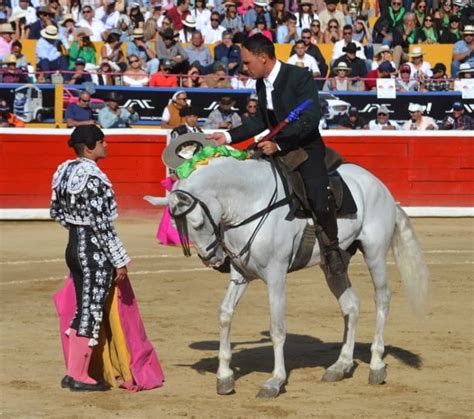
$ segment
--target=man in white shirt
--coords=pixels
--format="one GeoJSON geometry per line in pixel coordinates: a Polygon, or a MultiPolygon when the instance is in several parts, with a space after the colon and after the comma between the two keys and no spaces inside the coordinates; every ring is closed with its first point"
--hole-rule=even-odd
{"type": "Polygon", "coordinates": [[[384,105],[383,105],[378,108],[377,113],[376,119],[369,122],[368,126],[369,130],[400,130],[400,126],[396,122],[389,120],[389,112],[388,108],[384,105]]]}
{"type": "Polygon", "coordinates": [[[94,17],[94,13],[93,9],[89,6],[84,6],[82,10],[82,19],[79,21],[78,26],[87,28],[92,31],[92,36],[90,37],[91,41],[96,42],[103,41],[102,34],[106,29],[104,24],[99,20],[94,17]]]}
{"type": "Polygon", "coordinates": [[[288,64],[297,65],[295,66],[306,68],[312,73],[313,77],[318,77],[321,75],[319,67],[314,57],[306,53],[306,46],[303,40],[298,40],[295,44],[295,54],[289,57],[287,61],[288,64]]]}
{"type": "Polygon", "coordinates": [[[210,25],[206,27],[203,31],[204,40],[205,44],[213,44],[221,42],[222,38],[222,33],[227,29],[220,25],[220,15],[216,12],[212,12],[210,20],[210,25]]]}
{"type": "Polygon", "coordinates": [[[117,27],[117,24],[120,16],[119,12],[115,10],[116,2],[115,0],[107,0],[104,6],[98,8],[95,13],[95,18],[100,21],[104,24],[106,31],[117,27]]]}
{"type": "Polygon", "coordinates": [[[356,56],[366,61],[366,57],[364,51],[364,50],[360,42],[352,40],[352,36],[353,32],[351,25],[345,25],[343,28],[343,38],[335,43],[333,49],[333,53],[331,61],[333,62],[345,54],[344,50],[342,49],[352,42],[359,48],[356,53],[356,56]]]}
{"type": "Polygon", "coordinates": [[[338,0],[325,0],[326,8],[318,14],[320,22],[321,27],[321,31],[324,32],[327,28],[328,23],[330,19],[335,19],[339,22],[339,27],[342,28],[345,24],[345,17],[343,12],[337,9],[338,0]]]}
{"type": "Polygon", "coordinates": [[[438,126],[433,118],[427,116],[423,116],[423,112],[426,110],[426,106],[420,105],[421,104],[410,103],[408,110],[410,114],[411,119],[405,122],[402,129],[405,130],[438,130],[438,126]]]}

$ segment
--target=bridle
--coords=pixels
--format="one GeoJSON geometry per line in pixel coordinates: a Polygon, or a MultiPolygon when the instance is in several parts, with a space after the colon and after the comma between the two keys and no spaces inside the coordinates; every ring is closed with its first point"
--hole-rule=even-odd
{"type": "Polygon", "coordinates": [[[201,207],[212,228],[215,239],[206,248],[207,256],[198,255],[203,262],[210,261],[216,254],[219,246],[223,249],[224,253],[228,255],[232,260],[237,259],[248,253],[253,242],[258,232],[266,220],[269,214],[274,210],[292,202],[292,196],[288,196],[276,202],[278,191],[278,185],[276,169],[272,163],[272,170],[275,181],[275,187],[267,207],[253,214],[239,223],[231,225],[225,225],[227,230],[237,228],[261,218],[247,242],[240,251],[236,253],[229,249],[224,241],[221,225],[215,222],[207,205],[201,200],[189,192],[183,190],[177,189],[173,191],[185,195],[190,199],[192,203],[184,212],[177,214],[173,213],[170,208],[170,213],[176,222],[183,251],[185,256],[191,256],[187,234],[187,230],[186,215],[193,211],[198,204],[201,207]]]}

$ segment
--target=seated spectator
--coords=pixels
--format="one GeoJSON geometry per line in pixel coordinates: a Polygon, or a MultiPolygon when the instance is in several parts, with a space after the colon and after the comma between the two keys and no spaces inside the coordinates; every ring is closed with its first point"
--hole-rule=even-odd
{"type": "Polygon", "coordinates": [[[201,128],[198,126],[198,122],[199,112],[198,108],[193,106],[186,106],[179,111],[180,118],[181,116],[184,120],[184,123],[173,129],[170,134],[171,139],[174,139],[181,135],[189,133],[194,133],[203,132],[201,128]]]}
{"type": "Polygon", "coordinates": [[[160,61],[160,71],[154,74],[150,77],[149,86],[152,87],[169,87],[169,88],[178,86],[178,81],[177,76],[170,74],[173,67],[172,63],[169,59],[165,59],[160,61]]]}
{"type": "Polygon", "coordinates": [[[215,63],[213,73],[206,76],[205,79],[207,85],[211,88],[232,88],[229,78],[227,74],[223,65],[219,63],[215,63]]]}
{"type": "Polygon", "coordinates": [[[321,74],[317,63],[314,57],[306,53],[306,46],[303,40],[298,40],[295,44],[295,54],[289,57],[287,63],[290,64],[295,65],[299,67],[305,68],[310,71],[313,77],[319,77],[321,74]]]}
{"type": "Polygon", "coordinates": [[[357,15],[354,22],[352,26],[352,40],[359,42],[362,45],[371,46],[373,49],[372,42],[372,34],[370,29],[369,29],[366,16],[357,15]]]}
{"type": "MultiPolygon", "coordinates": [[[[313,21],[310,26],[311,44],[316,45],[324,43],[324,38],[323,40],[324,33],[321,29],[321,25],[319,19],[313,21]]],[[[303,36],[303,30],[302,32],[302,38],[303,36]]]]}
{"type": "Polygon", "coordinates": [[[464,63],[468,63],[472,67],[474,67],[474,25],[467,25],[462,32],[463,39],[458,41],[454,44],[453,51],[453,59],[451,67],[451,73],[452,77],[456,77],[459,70],[460,64],[464,63]]]}
{"type": "Polygon", "coordinates": [[[225,31],[222,35],[222,42],[214,48],[214,57],[215,61],[223,65],[230,76],[234,75],[238,68],[241,62],[241,52],[240,47],[233,43],[233,34],[229,31],[225,31]]]}
{"type": "Polygon", "coordinates": [[[418,27],[422,27],[425,19],[427,15],[427,2],[424,0],[415,0],[415,2],[414,7],[411,8],[415,15],[417,19],[417,25],[418,27]]]}
{"type": "Polygon", "coordinates": [[[75,62],[75,68],[73,69],[74,73],[70,72],[64,75],[64,80],[65,84],[73,84],[80,85],[88,82],[92,82],[91,76],[89,72],[85,71],[85,67],[86,63],[82,58],[77,58],[75,62]]]}
{"type": "Polygon", "coordinates": [[[200,67],[196,64],[192,64],[187,72],[187,76],[182,78],[181,83],[181,87],[192,88],[204,88],[208,86],[203,77],[200,76],[201,71],[200,67]]]}
{"type": "MultiPolygon", "coordinates": [[[[345,17],[343,11],[336,9],[339,2],[338,0],[325,0],[326,8],[321,11],[318,16],[321,24],[321,29],[324,33],[328,28],[330,21],[337,20],[337,29],[339,30],[344,26],[345,22],[345,17]]],[[[339,35],[338,37],[336,40],[339,40],[339,35]]]]}
{"type": "Polygon", "coordinates": [[[116,8],[117,4],[115,0],[105,0],[102,6],[96,9],[95,16],[97,20],[101,21],[104,25],[104,30],[109,31],[117,27],[118,21],[120,16],[120,12],[116,8]]]}
{"type": "Polygon", "coordinates": [[[89,34],[91,33],[86,29],[80,28],[77,32],[77,40],[73,41],[70,47],[69,52],[69,70],[75,69],[76,61],[79,57],[87,64],[96,64],[96,50],[94,44],[92,43],[89,34]]]}
{"type": "Polygon", "coordinates": [[[13,35],[15,31],[10,23],[0,23],[0,59],[10,54],[13,41],[13,35]]]}
{"type": "Polygon", "coordinates": [[[400,130],[400,126],[394,121],[389,120],[389,109],[383,105],[378,108],[377,112],[377,116],[375,120],[371,120],[368,125],[368,130],[400,130]]]}
{"type": "Polygon", "coordinates": [[[457,78],[454,82],[453,90],[456,91],[462,91],[463,89],[463,85],[465,85],[464,79],[470,79],[474,78],[474,67],[471,67],[468,63],[464,63],[460,65],[457,78]]]}
{"type": "Polygon", "coordinates": [[[288,12],[284,16],[282,25],[278,26],[277,31],[276,37],[277,43],[295,43],[301,36],[301,29],[296,26],[297,21],[295,16],[288,12]]]}
{"type": "MultiPolygon", "coordinates": [[[[334,62],[334,67],[340,66],[338,65],[343,62],[347,64],[351,71],[351,78],[355,78],[352,83],[356,89],[364,90],[364,82],[358,78],[365,78],[367,74],[367,67],[364,60],[362,60],[355,55],[359,47],[357,47],[354,43],[350,43],[345,47],[343,49],[344,55],[334,62]]],[[[331,71],[331,76],[335,74],[332,69],[331,71]]]]}
{"type": "Polygon", "coordinates": [[[415,47],[409,55],[411,61],[407,62],[410,67],[411,71],[411,78],[421,80],[432,77],[433,74],[431,68],[431,64],[423,59],[424,52],[422,51],[420,47],[415,47]]]}
{"type": "Polygon", "coordinates": [[[48,7],[40,7],[37,12],[38,19],[30,26],[29,39],[35,39],[39,40],[41,37],[41,31],[45,29],[49,26],[56,26],[54,18],[54,12],[48,7]]]}
{"type": "Polygon", "coordinates": [[[215,44],[221,42],[222,37],[222,33],[227,29],[220,24],[221,19],[220,18],[220,14],[217,12],[212,12],[210,19],[210,23],[203,31],[204,40],[205,44],[215,44]]]}
{"type": "Polygon", "coordinates": [[[122,50],[122,43],[120,40],[120,35],[115,32],[111,32],[107,37],[105,42],[101,49],[101,56],[102,62],[105,58],[112,69],[116,72],[124,72],[127,66],[124,54],[122,50]]]}
{"type": "Polygon", "coordinates": [[[187,43],[191,42],[191,40],[193,33],[196,29],[196,22],[194,18],[191,14],[188,14],[183,22],[183,27],[179,32],[179,41],[183,43],[187,43]]]}
{"type": "Polygon", "coordinates": [[[389,46],[393,40],[393,34],[397,28],[403,26],[403,18],[407,10],[402,6],[403,4],[402,0],[392,0],[387,10],[382,12],[380,16],[375,23],[374,28],[374,37],[373,42],[377,44],[382,43],[389,46]]]}
{"type": "MultiPolygon", "coordinates": [[[[402,61],[407,61],[409,56],[408,53],[410,45],[422,43],[421,33],[417,25],[417,20],[414,13],[408,12],[403,16],[403,24],[395,28],[392,33],[393,40],[391,44],[394,50],[393,59],[397,67],[397,69],[402,61]]],[[[399,1],[401,0],[394,0],[399,1]]]]}
{"type": "Polygon", "coordinates": [[[121,14],[119,18],[116,31],[120,36],[120,41],[123,42],[128,42],[132,37],[133,30],[130,17],[129,16],[125,14],[121,14]]]}
{"type": "Polygon", "coordinates": [[[29,27],[38,20],[38,16],[34,7],[30,5],[28,0],[19,0],[16,7],[13,7],[11,14],[12,18],[15,16],[19,16],[20,14],[24,14],[25,22],[25,26],[29,27]]]}
{"type": "Polygon", "coordinates": [[[152,48],[149,42],[145,42],[144,36],[144,30],[141,28],[135,28],[132,33],[132,39],[127,42],[127,58],[133,55],[138,57],[140,61],[140,65],[149,75],[157,72],[159,67],[159,59],[168,58],[160,55],[159,51],[155,52],[152,48]]]}
{"type": "Polygon", "coordinates": [[[116,85],[116,78],[113,73],[115,72],[111,67],[109,61],[105,57],[101,63],[96,73],[91,75],[93,83],[100,86],[105,85],[116,85]]]}
{"type": "Polygon", "coordinates": [[[392,66],[390,62],[385,61],[380,64],[376,70],[372,70],[367,74],[365,82],[365,89],[369,91],[377,89],[377,79],[391,78],[392,74],[397,70],[392,66]]]}
{"type": "Polygon", "coordinates": [[[12,43],[11,48],[11,54],[15,55],[16,61],[16,67],[19,68],[24,69],[22,70],[27,71],[29,63],[26,57],[22,52],[23,47],[21,42],[17,40],[12,43]]]}
{"type": "Polygon", "coordinates": [[[98,111],[98,120],[101,127],[105,129],[114,128],[129,128],[131,124],[136,122],[139,120],[139,116],[132,106],[125,108],[118,106],[123,101],[123,97],[112,91],[105,99],[107,105],[98,111]]]}
{"type": "MultiPolygon", "coordinates": [[[[317,63],[322,77],[325,77],[327,73],[328,67],[326,63],[325,59],[320,50],[319,47],[311,42],[311,31],[308,29],[303,29],[301,32],[301,39],[304,43],[305,47],[305,52],[311,56],[315,59],[317,63]]],[[[295,54],[295,46],[292,47],[290,54],[291,55],[295,54]]]]}
{"type": "Polygon", "coordinates": [[[342,37],[341,29],[337,20],[335,19],[331,19],[328,23],[326,30],[323,33],[323,43],[332,44],[334,44],[343,38],[342,37]]]}
{"type": "MultiPolygon", "coordinates": [[[[450,15],[449,18],[449,26],[442,29],[442,32],[439,38],[439,42],[443,44],[454,44],[458,41],[461,40],[462,36],[460,29],[460,17],[456,15],[450,15]]],[[[450,1],[448,0],[446,3],[450,1]]]]}
{"type": "Polygon", "coordinates": [[[202,33],[210,24],[211,15],[211,11],[206,7],[206,0],[195,0],[195,6],[190,12],[194,18],[196,22],[196,29],[202,33]]]}
{"type": "Polygon", "coordinates": [[[71,103],[67,106],[65,114],[66,123],[68,128],[76,127],[82,125],[87,125],[94,124],[95,122],[92,115],[92,111],[89,105],[91,97],[90,93],[84,90],[79,95],[79,99],[77,103],[71,103]]]}
{"type": "Polygon", "coordinates": [[[166,15],[163,12],[163,8],[160,0],[155,0],[151,2],[151,9],[146,13],[144,17],[145,21],[145,25],[144,28],[146,40],[154,39],[157,33],[159,28],[161,28],[164,19],[166,15]],[[153,30],[150,29],[153,28],[153,30]]]}
{"type": "Polygon", "coordinates": [[[144,17],[141,11],[140,7],[140,3],[134,1],[129,3],[129,9],[128,16],[130,17],[132,30],[139,29],[144,29],[144,17]]]}
{"type": "Polygon", "coordinates": [[[231,87],[234,89],[251,89],[256,90],[256,80],[251,78],[250,77],[246,65],[241,65],[235,76],[231,80],[231,87]]]}
{"type": "Polygon", "coordinates": [[[63,9],[59,3],[59,0],[49,0],[49,4],[48,5],[54,14],[53,19],[54,17],[55,22],[62,20],[63,10],[63,9]]]}
{"type": "Polygon", "coordinates": [[[367,60],[361,44],[357,41],[352,41],[352,26],[348,25],[343,26],[342,39],[339,40],[334,44],[332,57],[331,62],[335,61],[339,58],[344,55],[344,48],[350,43],[354,43],[357,48],[356,56],[363,60],[367,60]]]}
{"type": "Polygon", "coordinates": [[[15,127],[24,127],[25,125],[23,121],[16,117],[14,113],[12,113],[7,105],[6,101],[2,99],[0,102],[0,128],[15,127]]]}
{"type": "Polygon", "coordinates": [[[67,59],[61,51],[61,44],[59,40],[59,36],[58,29],[54,26],[50,25],[41,31],[41,38],[36,43],[36,56],[37,68],[41,71],[47,72],[56,71],[62,71],[67,70],[68,66],[67,59]]]}
{"type": "Polygon", "coordinates": [[[318,19],[318,15],[312,11],[315,4],[315,0],[301,0],[298,5],[298,11],[294,13],[297,20],[297,26],[301,29],[309,29],[312,22],[318,19]]]}
{"type": "MultiPolygon", "coordinates": [[[[257,22],[265,24],[266,29],[271,27],[271,18],[270,14],[267,10],[268,5],[266,0],[254,0],[254,8],[250,7],[246,13],[243,16],[244,29],[250,36],[254,34],[253,30],[257,29],[258,23],[257,22]]],[[[271,34],[270,35],[273,43],[273,38],[270,31],[267,32],[271,34]]],[[[263,35],[267,36],[266,34],[263,35]]]]}
{"type": "Polygon", "coordinates": [[[434,15],[436,25],[439,31],[444,32],[448,28],[450,20],[451,14],[451,0],[442,0],[437,10],[435,10],[434,15]]]}
{"type": "Polygon", "coordinates": [[[448,77],[446,73],[446,66],[442,63],[437,63],[432,70],[433,76],[429,79],[425,79],[421,86],[421,91],[429,91],[433,92],[442,91],[447,91],[451,90],[452,84],[448,77]]]}
{"type": "Polygon", "coordinates": [[[233,111],[232,108],[234,106],[235,102],[231,97],[227,96],[222,96],[219,101],[219,105],[217,109],[213,110],[209,115],[204,125],[204,129],[231,129],[241,125],[242,121],[240,117],[237,112],[233,111]]]}
{"type": "Polygon", "coordinates": [[[157,56],[159,60],[167,59],[171,61],[173,65],[172,73],[177,74],[181,74],[185,72],[189,64],[188,61],[188,57],[187,53],[179,42],[175,39],[175,35],[173,29],[167,28],[161,33],[162,39],[157,40],[156,46],[157,56]]]}
{"type": "Polygon", "coordinates": [[[400,66],[399,75],[395,82],[396,86],[396,90],[400,92],[417,91],[419,90],[419,84],[418,80],[411,78],[411,67],[406,63],[400,66]]]}
{"type": "MultiPolygon", "coordinates": [[[[349,78],[350,68],[345,62],[341,62],[331,70],[335,73],[335,76],[327,79],[323,86],[323,90],[338,91],[346,91],[353,90],[355,86],[349,78]]],[[[354,90],[359,90],[357,88],[354,90]]]]}
{"type": "Polygon", "coordinates": [[[82,9],[82,19],[78,22],[78,26],[82,28],[86,28],[90,30],[91,34],[89,39],[94,42],[99,42],[104,40],[102,35],[106,30],[104,23],[100,20],[94,17],[94,11],[91,6],[85,5],[82,9]]]}
{"type": "Polygon", "coordinates": [[[61,22],[59,22],[59,28],[60,38],[65,47],[69,50],[71,44],[76,38],[76,32],[75,21],[72,14],[66,14],[61,22]]]}
{"type": "Polygon", "coordinates": [[[224,0],[223,4],[225,8],[225,12],[223,16],[221,16],[221,24],[227,31],[231,33],[232,37],[235,37],[236,42],[240,43],[244,41],[244,28],[242,19],[241,15],[237,13],[237,7],[236,3],[232,0],[224,0]]]}
{"type": "Polygon", "coordinates": [[[474,130],[474,123],[473,119],[469,116],[465,115],[465,111],[464,106],[461,102],[455,102],[452,106],[452,116],[446,116],[443,120],[441,126],[441,130],[474,130]]]}
{"type": "Polygon", "coordinates": [[[19,10],[16,8],[18,12],[12,13],[12,14],[8,21],[12,26],[15,31],[15,39],[27,39],[29,35],[30,28],[26,24],[26,18],[27,12],[23,10],[19,10]]]}
{"type": "Polygon", "coordinates": [[[421,38],[423,43],[428,44],[434,44],[439,42],[440,35],[434,23],[434,19],[432,15],[428,14],[424,19],[421,29],[421,38]]]}
{"type": "Polygon", "coordinates": [[[378,65],[382,62],[385,61],[389,61],[394,68],[396,68],[396,66],[392,58],[392,49],[387,45],[383,45],[378,49],[377,49],[374,56],[374,60],[372,62],[371,69],[373,70],[377,69],[378,65]]]}
{"type": "Polygon", "coordinates": [[[24,70],[16,67],[17,62],[16,55],[10,54],[3,58],[2,62],[6,65],[6,68],[0,68],[0,83],[28,83],[28,79],[27,74],[24,70]]]}
{"type": "Polygon", "coordinates": [[[149,77],[147,72],[141,68],[141,61],[137,55],[132,55],[128,57],[129,66],[128,69],[124,72],[123,77],[123,85],[128,86],[140,87],[147,86],[149,82],[149,77]]]}
{"type": "Polygon", "coordinates": [[[338,125],[338,129],[349,129],[354,130],[367,129],[367,124],[365,120],[360,116],[357,107],[351,106],[348,111],[347,115],[340,118],[338,125]]]}
{"type": "MultiPolygon", "coordinates": [[[[174,28],[178,31],[183,28],[183,22],[189,13],[189,0],[177,0],[176,6],[175,6],[168,10],[166,14],[173,20],[174,28]]],[[[163,57],[159,57],[160,59],[163,57]]]]}
{"type": "Polygon", "coordinates": [[[273,0],[270,5],[271,26],[269,29],[271,30],[274,40],[277,40],[277,29],[282,25],[286,15],[285,6],[285,0],[273,0]]]}
{"type": "Polygon", "coordinates": [[[192,64],[198,63],[200,67],[202,74],[207,74],[212,71],[212,68],[214,60],[208,47],[203,45],[204,41],[202,34],[198,31],[194,31],[192,35],[191,41],[191,45],[184,48],[188,56],[188,61],[192,64]]]}
{"type": "Polygon", "coordinates": [[[246,122],[251,119],[256,117],[258,112],[258,100],[255,96],[250,96],[246,104],[246,112],[243,113],[241,119],[242,119],[242,123],[244,126],[246,122]]]}
{"type": "Polygon", "coordinates": [[[161,119],[161,128],[175,128],[185,123],[184,117],[180,116],[180,112],[184,107],[188,106],[187,95],[185,91],[181,90],[174,93],[170,101],[170,102],[164,110],[161,119]]]}
{"type": "Polygon", "coordinates": [[[403,125],[402,130],[436,130],[439,128],[433,118],[427,116],[423,116],[423,112],[426,110],[426,106],[420,105],[421,104],[410,103],[408,110],[410,114],[410,120],[406,121],[403,125]]]}
{"type": "Polygon", "coordinates": [[[273,36],[271,32],[268,28],[266,20],[264,16],[258,16],[255,22],[255,27],[249,32],[249,36],[252,36],[256,34],[256,33],[260,33],[267,37],[269,40],[273,42],[273,36]]]}

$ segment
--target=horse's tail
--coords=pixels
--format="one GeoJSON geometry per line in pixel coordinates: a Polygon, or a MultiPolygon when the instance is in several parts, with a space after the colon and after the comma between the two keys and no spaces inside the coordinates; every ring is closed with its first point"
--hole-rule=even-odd
{"type": "Polygon", "coordinates": [[[392,239],[392,249],[397,267],[404,285],[409,303],[415,313],[420,316],[423,316],[425,311],[425,304],[428,291],[429,275],[428,270],[426,265],[412,225],[408,216],[402,208],[397,203],[396,210],[396,219],[395,230],[392,239]]]}

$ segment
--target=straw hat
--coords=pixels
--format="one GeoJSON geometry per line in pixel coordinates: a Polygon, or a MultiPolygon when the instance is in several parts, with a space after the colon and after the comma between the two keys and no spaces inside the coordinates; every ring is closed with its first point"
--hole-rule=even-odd
{"type": "Polygon", "coordinates": [[[46,39],[56,40],[59,39],[59,35],[58,30],[55,26],[51,25],[48,25],[46,28],[40,31],[41,36],[46,39]]]}
{"type": "Polygon", "coordinates": [[[132,33],[132,38],[137,39],[141,39],[145,37],[144,30],[143,28],[135,28],[132,33]]]}
{"type": "Polygon", "coordinates": [[[315,1],[313,0],[302,0],[298,3],[301,5],[308,4],[312,6],[316,5],[315,4],[315,1]]]}
{"type": "Polygon", "coordinates": [[[422,104],[410,103],[408,109],[409,112],[423,112],[426,110],[426,106],[420,105],[422,104]]]}
{"type": "Polygon", "coordinates": [[[8,19],[8,22],[12,23],[17,21],[18,20],[27,16],[27,11],[23,10],[19,10],[8,19]]]}
{"type": "Polygon", "coordinates": [[[344,70],[348,72],[352,71],[351,70],[349,66],[345,62],[341,62],[335,67],[333,67],[333,70],[337,71],[338,70],[344,70]]]}
{"type": "Polygon", "coordinates": [[[195,18],[191,15],[189,15],[191,14],[187,15],[184,21],[182,22],[184,26],[191,28],[195,28],[196,26],[196,22],[195,18]]]}
{"type": "Polygon", "coordinates": [[[195,153],[207,146],[217,146],[216,142],[213,140],[207,140],[204,133],[187,133],[177,137],[166,146],[162,155],[162,160],[167,167],[171,169],[175,169],[180,165],[193,157],[195,153]]]}
{"type": "Polygon", "coordinates": [[[17,58],[14,54],[10,54],[6,56],[2,60],[4,64],[16,64],[17,62],[17,58]]]}
{"type": "Polygon", "coordinates": [[[254,3],[255,6],[257,6],[265,8],[269,5],[268,4],[266,0],[255,0],[254,3]]]}
{"type": "Polygon", "coordinates": [[[63,20],[58,23],[62,26],[68,21],[73,21],[71,22],[75,23],[75,20],[72,14],[65,14],[63,20]]]}
{"type": "Polygon", "coordinates": [[[416,47],[412,49],[411,53],[408,54],[411,58],[420,57],[424,55],[425,54],[421,49],[421,47],[416,47]]]}
{"type": "Polygon", "coordinates": [[[472,73],[474,72],[474,68],[471,67],[469,63],[462,63],[461,65],[460,63],[458,74],[463,73],[472,73]]]}
{"type": "Polygon", "coordinates": [[[0,33],[13,33],[15,32],[11,24],[9,23],[2,23],[4,24],[0,24],[0,33]]]}
{"type": "Polygon", "coordinates": [[[466,25],[463,31],[460,32],[464,35],[469,34],[474,35],[474,25],[466,25]]]}
{"type": "Polygon", "coordinates": [[[383,53],[388,52],[392,53],[394,51],[387,45],[383,45],[376,50],[374,55],[377,56],[382,54],[383,53]]]}

